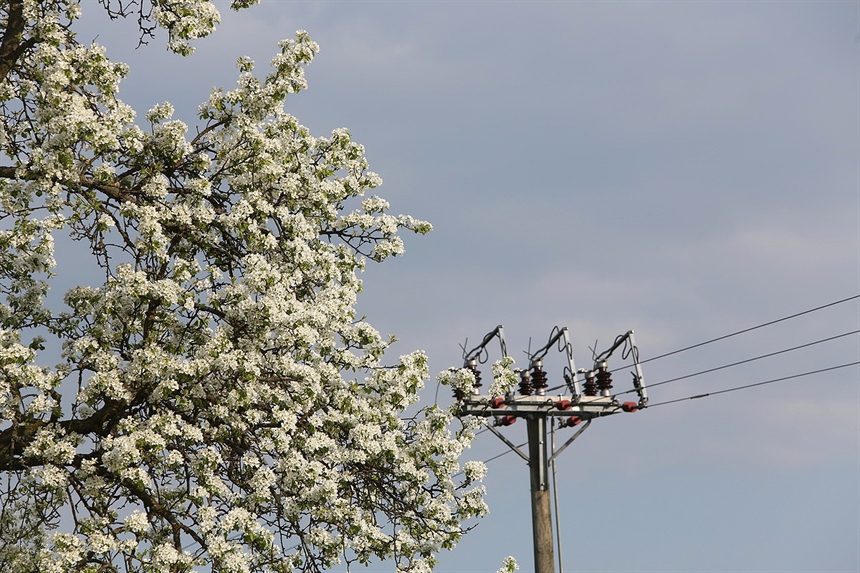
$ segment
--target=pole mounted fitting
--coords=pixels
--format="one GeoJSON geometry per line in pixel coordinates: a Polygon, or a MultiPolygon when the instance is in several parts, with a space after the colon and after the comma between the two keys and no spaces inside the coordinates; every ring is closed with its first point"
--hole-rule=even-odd
{"type": "Polygon", "coordinates": [[[601,396],[611,396],[612,383],[611,374],[608,370],[607,362],[604,360],[599,363],[597,374],[597,387],[601,396]]]}
{"type": "Polygon", "coordinates": [[[547,373],[542,368],[542,360],[538,359],[533,361],[531,367],[531,371],[532,385],[537,395],[545,395],[546,389],[548,386],[548,380],[547,373]]]}
{"type": "Polygon", "coordinates": [[[531,373],[527,369],[523,369],[519,371],[520,375],[519,389],[521,396],[531,396],[533,392],[533,387],[531,381],[531,373]]]}

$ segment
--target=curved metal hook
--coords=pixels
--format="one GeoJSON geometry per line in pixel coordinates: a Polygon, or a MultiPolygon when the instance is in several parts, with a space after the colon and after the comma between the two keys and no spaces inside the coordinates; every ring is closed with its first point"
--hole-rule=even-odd
{"type": "Polygon", "coordinates": [[[484,363],[488,360],[489,354],[486,348],[493,338],[498,337],[500,342],[501,350],[503,357],[507,356],[507,350],[502,325],[498,325],[493,331],[485,335],[481,343],[469,352],[463,352],[464,364],[467,368],[472,360],[474,360],[480,363],[484,363]]]}
{"type": "Polygon", "coordinates": [[[581,395],[581,391],[579,382],[577,378],[577,371],[574,363],[572,347],[567,327],[560,327],[556,326],[552,330],[547,344],[530,356],[530,367],[535,367],[539,361],[543,359],[551,348],[557,344],[557,351],[565,353],[568,363],[565,368],[565,372],[569,372],[570,376],[564,376],[566,382],[575,401],[577,401],[581,395]]]}

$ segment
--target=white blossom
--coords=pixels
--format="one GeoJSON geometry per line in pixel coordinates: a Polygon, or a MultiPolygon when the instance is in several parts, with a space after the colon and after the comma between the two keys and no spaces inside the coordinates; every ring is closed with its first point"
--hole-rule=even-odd
{"type": "Polygon", "coordinates": [[[135,510],[134,512],[128,515],[125,519],[125,524],[129,531],[139,534],[146,532],[149,526],[147,515],[139,510],[135,510]]]}
{"type": "Polygon", "coordinates": [[[489,391],[489,396],[503,396],[514,389],[518,382],[517,374],[513,371],[511,367],[514,363],[514,359],[510,357],[506,356],[501,359],[493,363],[492,368],[493,378],[493,382],[490,386],[489,391]]]}
{"type": "MultiPolygon", "coordinates": [[[[427,378],[427,356],[408,352],[389,364],[383,359],[391,341],[356,316],[355,306],[368,263],[404,253],[401,232],[429,233],[430,223],[391,213],[388,201],[370,193],[382,183],[346,128],[316,138],[284,109],[285,98],[307,87],[304,70],[319,50],[304,30],[279,44],[268,71],[258,76],[252,60],[241,58],[235,87],[215,90],[199,108],[199,126],[175,119],[171,103],[156,104],[135,124],[136,113],[117,97],[128,66],[109,60],[104,46],[80,44],[73,31],[82,8],[99,9],[75,0],[27,0],[0,8],[0,29],[21,22],[25,49],[6,56],[9,70],[0,79],[0,292],[0,463],[5,491],[0,500],[0,562],[9,573],[114,570],[129,572],[216,569],[227,572],[312,571],[396,556],[398,570],[430,571],[436,551],[453,546],[465,532],[464,521],[487,513],[480,482],[487,468],[477,462],[458,463],[481,421],[465,417],[456,431],[452,411],[414,406],[427,378]],[[71,243],[99,269],[59,298],[48,291],[70,263],[54,257],[54,237],[71,243]]],[[[151,19],[141,21],[164,29],[170,50],[188,55],[194,40],[213,32],[221,16],[209,0],[153,0],[151,19]]],[[[470,392],[475,377],[462,370],[439,377],[457,389],[470,392]]],[[[232,7],[244,8],[254,0],[233,0],[232,7]]],[[[507,365],[496,376],[506,385],[507,365]]]]}
{"type": "Polygon", "coordinates": [[[517,570],[519,570],[519,566],[514,557],[508,556],[503,559],[502,567],[498,569],[496,573],[512,573],[517,570]]]}
{"type": "Polygon", "coordinates": [[[487,468],[483,462],[469,461],[464,465],[463,470],[464,474],[469,481],[481,481],[486,476],[487,468]]]}

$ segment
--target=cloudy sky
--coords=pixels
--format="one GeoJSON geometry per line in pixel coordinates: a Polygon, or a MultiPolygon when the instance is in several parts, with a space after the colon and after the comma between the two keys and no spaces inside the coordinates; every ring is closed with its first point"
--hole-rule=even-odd
{"type": "MultiPolygon", "coordinates": [[[[249,55],[263,72],[279,41],[303,27],[322,47],[307,73],[311,89],[289,100],[287,108],[318,136],[344,126],[366,147],[371,166],[386,181],[380,191],[397,211],[431,221],[436,229],[426,237],[407,238],[407,256],[367,270],[360,309],[377,328],[401,338],[394,351],[427,350],[433,373],[461,362],[460,344],[473,344],[498,324],[504,324],[509,349],[521,366],[528,361],[523,351],[543,345],[555,325],[570,328],[577,366],[632,328],[644,359],[860,294],[860,3],[846,2],[295,2],[267,0],[239,15],[224,9],[223,26],[188,59],[168,55],[159,41],[136,51],[134,27],[89,17],[80,38],[105,43],[111,56],[132,64],[122,95],[140,111],[168,99],[189,122],[213,85],[233,86],[236,57],[249,55]]],[[[558,495],[564,570],[613,572],[857,572],[860,559],[860,368],[854,367],[598,420],[558,459],[558,495]]],[[[517,556],[523,572],[532,570],[528,468],[515,454],[492,461],[486,483],[491,511],[453,552],[442,554],[439,572],[493,572],[506,554],[517,556]]],[[[856,299],[644,365],[645,382],[654,383],[860,329],[860,304],[856,299]]],[[[755,362],[653,388],[651,402],[661,402],[859,361],[857,334],[755,362]]],[[[508,450],[493,434],[483,433],[468,455],[484,461],[508,450]]],[[[560,358],[547,362],[551,383],[560,383],[560,358]]],[[[517,444],[525,439],[520,423],[504,431],[517,444]]],[[[436,388],[430,381],[426,400],[433,402],[436,388]]],[[[449,391],[442,388],[438,401],[450,403],[449,391]]]]}

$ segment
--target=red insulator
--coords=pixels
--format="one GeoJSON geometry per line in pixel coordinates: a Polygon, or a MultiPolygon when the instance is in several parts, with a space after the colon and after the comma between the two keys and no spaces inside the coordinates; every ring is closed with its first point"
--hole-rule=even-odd
{"type": "Polygon", "coordinates": [[[560,410],[567,410],[572,409],[573,405],[572,401],[565,399],[561,399],[563,400],[560,400],[555,403],[555,407],[560,410]]]}
{"type": "Polygon", "coordinates": [[[569,427],[573,427],[579,424],[583,421],[580,417],[576,416],[571,416],[564,422],[564,426],[569,427]]]}
{"type": "Polygon", "coordinates": [[[505,399],[502,397],[494,397],[489,400],[488,405],[492,408],[497,409],[503,407],[505,404],[505,399]]]}
{"type": "Polygon", "coordinates": [[[516,422],[516,417],[510,415],[506,415],[500,417],[496,419],[496,425],[501,426],[510,426],[516,422]]]}
{"type": "Polygon", "coordinates": [[[639,408],[637,403],[635,402],[625,402],[623,403],[622,403],[621,407],[624,412],[634,412],[638,411],[639,408]]]}

